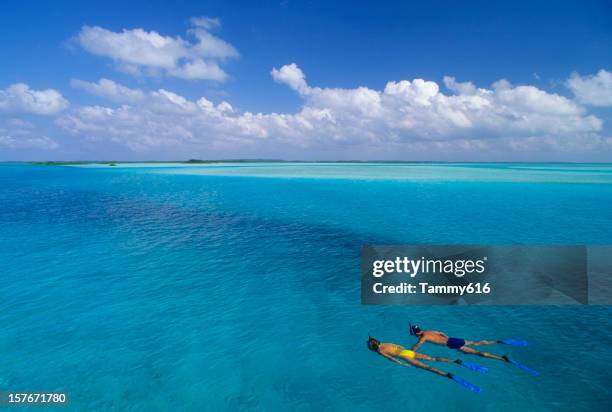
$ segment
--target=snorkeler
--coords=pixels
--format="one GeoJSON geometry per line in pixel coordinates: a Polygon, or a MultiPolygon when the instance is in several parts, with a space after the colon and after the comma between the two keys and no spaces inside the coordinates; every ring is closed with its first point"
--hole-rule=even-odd
{"type": "Polygon", "coordinates": [[[487,340],[475,341],[470,341],[459,338],[450,337],[443,333],[438,331],[422,331],[419,326],[413,325],[410,324],[410,332],[411,336],[416,336],[420,339],[412,346],[412,350],[415,351],[422,345],[427,342],[433,343],[434,344],[446,346],[451,349],[457,349],[465,353],[472,354],[484,357],[500,360],[507,361],[507,357],[484,352],[478,351],[468,346],[474,346],[496,344],[500,341],[487,340]]]}
{"type": "Polygon", "coordinates": [[[403,346],[392,343],[382,343],[378,340],[369,336],[367,343],[368,349],[376,352],[386,358],[403,366],[414,366],[432,372],[441,376],[446,377],[460,384],[470,390],[477,393],[480,392],[480,388],[450,373],[445,372],[421,362],[423,360],[444,362],[451,363],[456,363],[469,369],[480,372],[486,372],[487,368],[471,363],[458,360],[453,360],[445,358],[433,357],[416,352],[412,350],[405,349],[403,346]],[[406,363],[401,362],[399,359],[403,359],[406,363]]]}
{"type": "Polygon", "coordinates": [[[410,332],[410,336],[417,336],[419,339],[416,344],[411,347],[412,351],[416,351],[420,346],[429,341],[434,344],[446,346],[451,349],[456,349],[468,354],[504,361],[512,364],[534,375],[538,375],[538,372],[512,359],[505,355],[500,356],[486,352],[480,351],[470,347],[471,346],[498,344],[503,344],[515,346],[527,346],[527,341],[513,339],[501,340],[490,340],[470,341],[460,338],[450,337],[443,333],[438,331],[422,331],[419,326],[409,324],[410,332]]]}

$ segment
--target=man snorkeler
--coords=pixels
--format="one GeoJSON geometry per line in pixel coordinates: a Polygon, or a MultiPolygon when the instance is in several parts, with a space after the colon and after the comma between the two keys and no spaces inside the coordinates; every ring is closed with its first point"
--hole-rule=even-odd
{"type": "Polygon", "coordinates": [[[446,346],[451,349],[456,349],[466,353],[488,358],[510,362],[510,359],[505,355],[501,356],[477,350],[469,346],[474,346],[498,344],[504,344],[518,346],[526,346],[527,342],[519,340],[510,339],[506,340],[489,340],[471,341],[460,338],[450,337],[442,332],[430,330],[431,331],[422,331],[419,326],[409,324],[410,334],[419,338],[416,344],[411,347],[413,351],[418,350],[424,343],[429,342],[434,344],[446,346]]]}
{"type": "Polygon", "coordinates": [[[459,364],[469,369],[485,373],[487,369],[478,365],[458,360],[453,360],[445,358],[432,357],[406,349],[400,345],[392,343],[383,343],[373,337],[369,336],[367,343],[368,348],[372,351],[376,352],[386,358],[403,366],[414,366],[432,372],[441,376],[446,377],[460,384],[470,390],[477,393],[480,392],[480,388],[450,373],[439,370],[424,363],[421,361],[435,361],[459,364]],[[401,362],[399,359],[403,359],[406,363],[401,362]]]}

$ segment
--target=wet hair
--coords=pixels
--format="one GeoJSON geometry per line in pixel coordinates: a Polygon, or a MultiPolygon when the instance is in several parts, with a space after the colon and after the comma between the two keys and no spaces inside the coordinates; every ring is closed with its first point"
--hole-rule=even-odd
{"type": "Polygon", "coordinates": [[[369,350],[378,351],[378,350],[380,343],[378,340],[369,336],[367,343],[368,348],[369,350]]]}

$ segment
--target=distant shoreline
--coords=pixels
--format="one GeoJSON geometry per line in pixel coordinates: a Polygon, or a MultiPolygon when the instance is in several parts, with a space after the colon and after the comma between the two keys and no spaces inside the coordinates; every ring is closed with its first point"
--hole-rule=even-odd
{"type": "Polygon", "coordinates": [[[143,163],[166,164],[209,164],[232,163],[313,163],[336,164],[359,163],[394,164],[589,164],[610,165],[612,162],[579,162],[557,161],[544,161],[540,162],[534,161],[439,161],[435,160],[427,161],[383,160],[295,160],[273,159],[221,159],[211,160],[191,159],[189,160],[174,160],[170,161],[150,160],[126,161],[120,160],[103,160],[97,161],[91,160],[69,161],[0,161],[0,163],[15,163],[50,166],[89,165],[102,165],[115,166],[119,164],[136,164],[143,163]]]}

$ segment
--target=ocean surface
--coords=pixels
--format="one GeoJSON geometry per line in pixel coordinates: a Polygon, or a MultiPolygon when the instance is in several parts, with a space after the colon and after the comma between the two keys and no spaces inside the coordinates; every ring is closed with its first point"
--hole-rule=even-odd
{"type": "MultiPolygon", "coordinates": [[[[360,305],[359,255],[362,244],[612,244],[612,164],[256,164],[187,165],[137,164],[70,166],[0,165],[0,390],[68,391],[71,410],[154,411],[280,410],[311,411],[333,410],[556,411],[611,410],[612,306],[364,306],[360,305]],[[407,332],[408,321],[470,339],[522,338],[530,341],[530,347],[489,346],[491,352],[508,354],[542,373],[536,378],[510,365],[489,359],[471,358],[491,369],[484,376],[452,364],[437,365],[480,386],[484,392],[475,395],[450,380],[413,368],[402,368],[365,349],[368,332],[384,341],[409,345],[414,342],[407,332]]],[[[456,354],[443,347],[424,346],[423,353],[454,358],[456,354]]]]}

